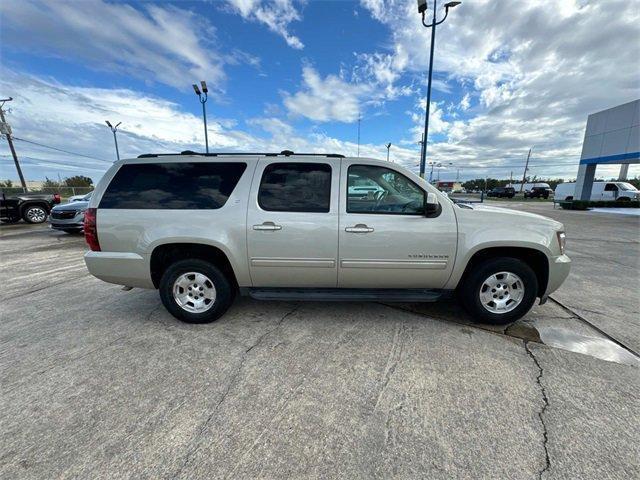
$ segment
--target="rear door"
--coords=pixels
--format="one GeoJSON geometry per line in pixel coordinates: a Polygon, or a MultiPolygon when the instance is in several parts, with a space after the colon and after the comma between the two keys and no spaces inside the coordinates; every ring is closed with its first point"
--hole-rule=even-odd
{"type": "Polygon", "coordinates": [[[339,238],[339,257],[338,286],[346,288],[443,288],[450,276],[455,260],[457,237],[457,223],[451,202],[444,202],[439,215],[429,218],[423,214],[424,190],[413,180],[393,169],[382,165],[359,164],[358,159],[343,161],[341,180],[341,196],[339,238]],[[379,192],[374,196],[347,196],[348,190],[361,185],[377,185],[379,192]]]}
{"type": "Polygon", "coordinates": [[[340,159],[303,157],[284,161],[280,158],[272,161],[261,161],[256,168],[252,184],[247,215],[247,242],[251,278],[253,287],[337,287],[338,218],[340,159]]]}

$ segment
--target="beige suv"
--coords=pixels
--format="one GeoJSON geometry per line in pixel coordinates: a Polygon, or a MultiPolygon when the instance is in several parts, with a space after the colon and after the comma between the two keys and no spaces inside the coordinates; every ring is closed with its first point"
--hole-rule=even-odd
{"type": "Polygon", "coordinates": [[[280,154],[211,154],[147,155],[114,163],[98,184],[85,215],[85,235],[91,250],[84,255],[89,272],[102,280],[124,286],[159,289],[163,304],[178,319],[195,324],[217,320],[228,308],[237,293],[264,300],[365,300],[410,302],[433,301],[455,293],[476,320],[503,325],[526,314],[538,297],[542,302],[560,286],[569,273],[570,260],[565,254],[563,224],[537,215],[497,208],[456,204],[425,181],[397,164],[365,158],[346,158],[340,155],[296,154],[286,150],[280,154]]]}

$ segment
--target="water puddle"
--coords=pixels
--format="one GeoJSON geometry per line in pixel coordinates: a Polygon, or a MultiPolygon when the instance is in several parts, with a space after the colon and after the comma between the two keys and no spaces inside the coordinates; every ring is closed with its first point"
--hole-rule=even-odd
{"type": "Polygon", "coordinates": [[[603,337],[596,337],[579,334],[564,328],[544,326],[538,326],[537,329],[543,343],[549,346],[567,350],[592,356],[604,360],[633,366],[640,367],[640,359],[632,353],[615,343],[603,337]]]}

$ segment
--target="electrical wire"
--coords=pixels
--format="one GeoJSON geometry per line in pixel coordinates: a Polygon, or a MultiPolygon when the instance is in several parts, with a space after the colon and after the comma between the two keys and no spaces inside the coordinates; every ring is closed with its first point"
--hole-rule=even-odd
{"type": "MultiPolygon", "coordinates": [[[[27,161],[32,166],[34,162],[45,163],[63,166],[72,168],[78,170],[84,170],[82,169],[104,172],[106,169],[93,166],[82,165],[76,164],[71,164],[67,162],[45,159],[36,157],[24,156],[19,157],[21,161],[27,161]]],[[[0,162],[0,164],[13,165],[13,157],[9,155],[0,154],[0,156],[8,159],[9,160],[0,162]]]]}
{"type": "Polygon", "coordinates": [[[32,141],[14,136],[12,136],[12,139],[28,143],[60,152],[68,154],[100,161],[105,162],[110,164],[114,162],[108,160],[79,153],[66,150],[32,141]]]}

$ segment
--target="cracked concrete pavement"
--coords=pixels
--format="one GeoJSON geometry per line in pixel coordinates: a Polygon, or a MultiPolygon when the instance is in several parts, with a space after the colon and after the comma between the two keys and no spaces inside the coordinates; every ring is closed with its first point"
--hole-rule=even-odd
{"type": "MultiPolygon", "coordinates": [[[[225,317],[210,325],[181,325],[163,309],[156,292],[135,289],[129,293],[94,279],[80,269],[83,239],[32,227],[2,229],[0,260],[2,278],[10,284],[0,292],[0,478],[391,478],[640,478],[639,369],[522,340],[466,324],[456,305],[390,306],[371,303],[278,303],[238,299],[225,317]]],[[[529,315],[542,322],[556,322],[572,328],[587,328],[555,305],[537,306],[529,315]]]]}

